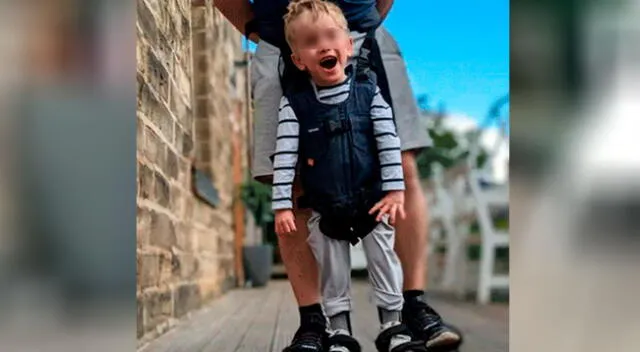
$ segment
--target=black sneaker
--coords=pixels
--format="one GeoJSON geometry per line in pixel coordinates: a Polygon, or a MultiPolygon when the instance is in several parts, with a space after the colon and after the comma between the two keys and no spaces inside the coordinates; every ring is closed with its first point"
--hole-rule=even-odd
{"type": "Polygon", "coordinates": [[[327,339],[327,332],[319,329],[303,329],[303,327],[300,327],[295,334],[293,339],[291,345],[285,348],[282,352],[325,352],[325,342],[327,339]]]}
{"type": "Polygon", "coordinates": [[[419,298],[415,298],[406,301],[402,312],[403,320],[414,336],[414,337],[424,341],[427,348],[433,352],[453,352],[457,350],[462,343],[462,336],[460,332],[443,323],[442,319],[438,313],[426,303],[419,298]]]}
{"type": "Polygon", "coordinates": [[[326,350],[328,336],[327,329],[327,319],[321,311],[319,312],[306,313],[301,316],[301,324],[294,336],[291,345],[284,349],[283,352],[325,352],[326,350]]]}

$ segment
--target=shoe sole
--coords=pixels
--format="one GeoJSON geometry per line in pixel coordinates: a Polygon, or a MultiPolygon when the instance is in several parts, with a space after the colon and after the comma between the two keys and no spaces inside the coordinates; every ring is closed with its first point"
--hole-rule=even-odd
{"type": "Polygon", "coordinates": [[[461,342],[461,338],[456,334],[452,332],[446,332],[442,333],[435,337],[425,343],[425,345],[430,351],[437,352],[452,352],[457,350],[461,342]]]}

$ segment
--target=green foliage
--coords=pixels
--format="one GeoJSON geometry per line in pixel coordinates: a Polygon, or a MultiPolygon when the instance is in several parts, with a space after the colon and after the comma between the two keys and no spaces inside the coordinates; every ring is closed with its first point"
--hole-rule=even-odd
{"type": "MultiPolygon", "coordinates": [[[[417,162],[419,171],[422,178],[431,178],[433,171],[433,165],[439,164],[446,169],[466,160],[470,152],[469,148],[465,146],[459,141],[459,137],[454,132],[443,127],[442,122],[445,114],[444,110],[441,106],[441,111],[431,120],[427,131],[433,141],[433,147],[426,150],[418,155],[417,162]]],[[[478,166],[481,167],[486,163],[488,156],[485,150],[481,149],[476,161],[478,166]]],[[[424,104],[425,98],[417,98],[421,102],[420,106],[426,114],[428,107],[424,104]]]]}
{"type": "Polygon", "coordinates": [[[273,221],[274,215],[271,206],[272,192],[270,186],[251,179],[242,185],[240,193],[240,197],[244,204],[251,213],[253,215],[256,225],[264,229],[267,225],[273,221]]]}

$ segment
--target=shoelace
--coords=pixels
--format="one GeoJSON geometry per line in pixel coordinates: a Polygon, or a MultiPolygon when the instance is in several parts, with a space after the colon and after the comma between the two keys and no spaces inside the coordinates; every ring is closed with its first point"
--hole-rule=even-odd
{"type": "Polygon", "coordinates": [[[434,324],[440,322],[441,318],[437,312],[424,302],[419,301],[414,303],[412,308],[416,310],[414,316],[422,330],[426,330],[431,328],[434,324]]]}
{"type": "Polygon", "coordinates": [[[297,333],[294,339],[294,346],[300,347],[307,346],[322,346],[322,334],[314,331],[304,331],[299,333],[297,333]]]}

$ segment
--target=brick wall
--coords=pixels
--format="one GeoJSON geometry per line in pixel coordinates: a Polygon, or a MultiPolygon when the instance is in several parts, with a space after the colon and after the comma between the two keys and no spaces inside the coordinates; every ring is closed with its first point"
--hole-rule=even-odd
{"type": "Polygon", "coordinates": [[[138,338],[143,342],[165,332],[181,317],[236,285],[237,250],[234,245],[234,195],[238,185],[237,171],[246,165],[244,71],[233,63],[241,58],[240,35],[214,10],[209,0],[204,7],[192,8],[188,0],[137,0],[137,80],[138,86],[137,127],[138,194],[137,262],[138,338]],[[192,187],[191,171],[192,165],[208,174],[220,195],[220,203],[215,208],[195,197],[192,187]]]}

